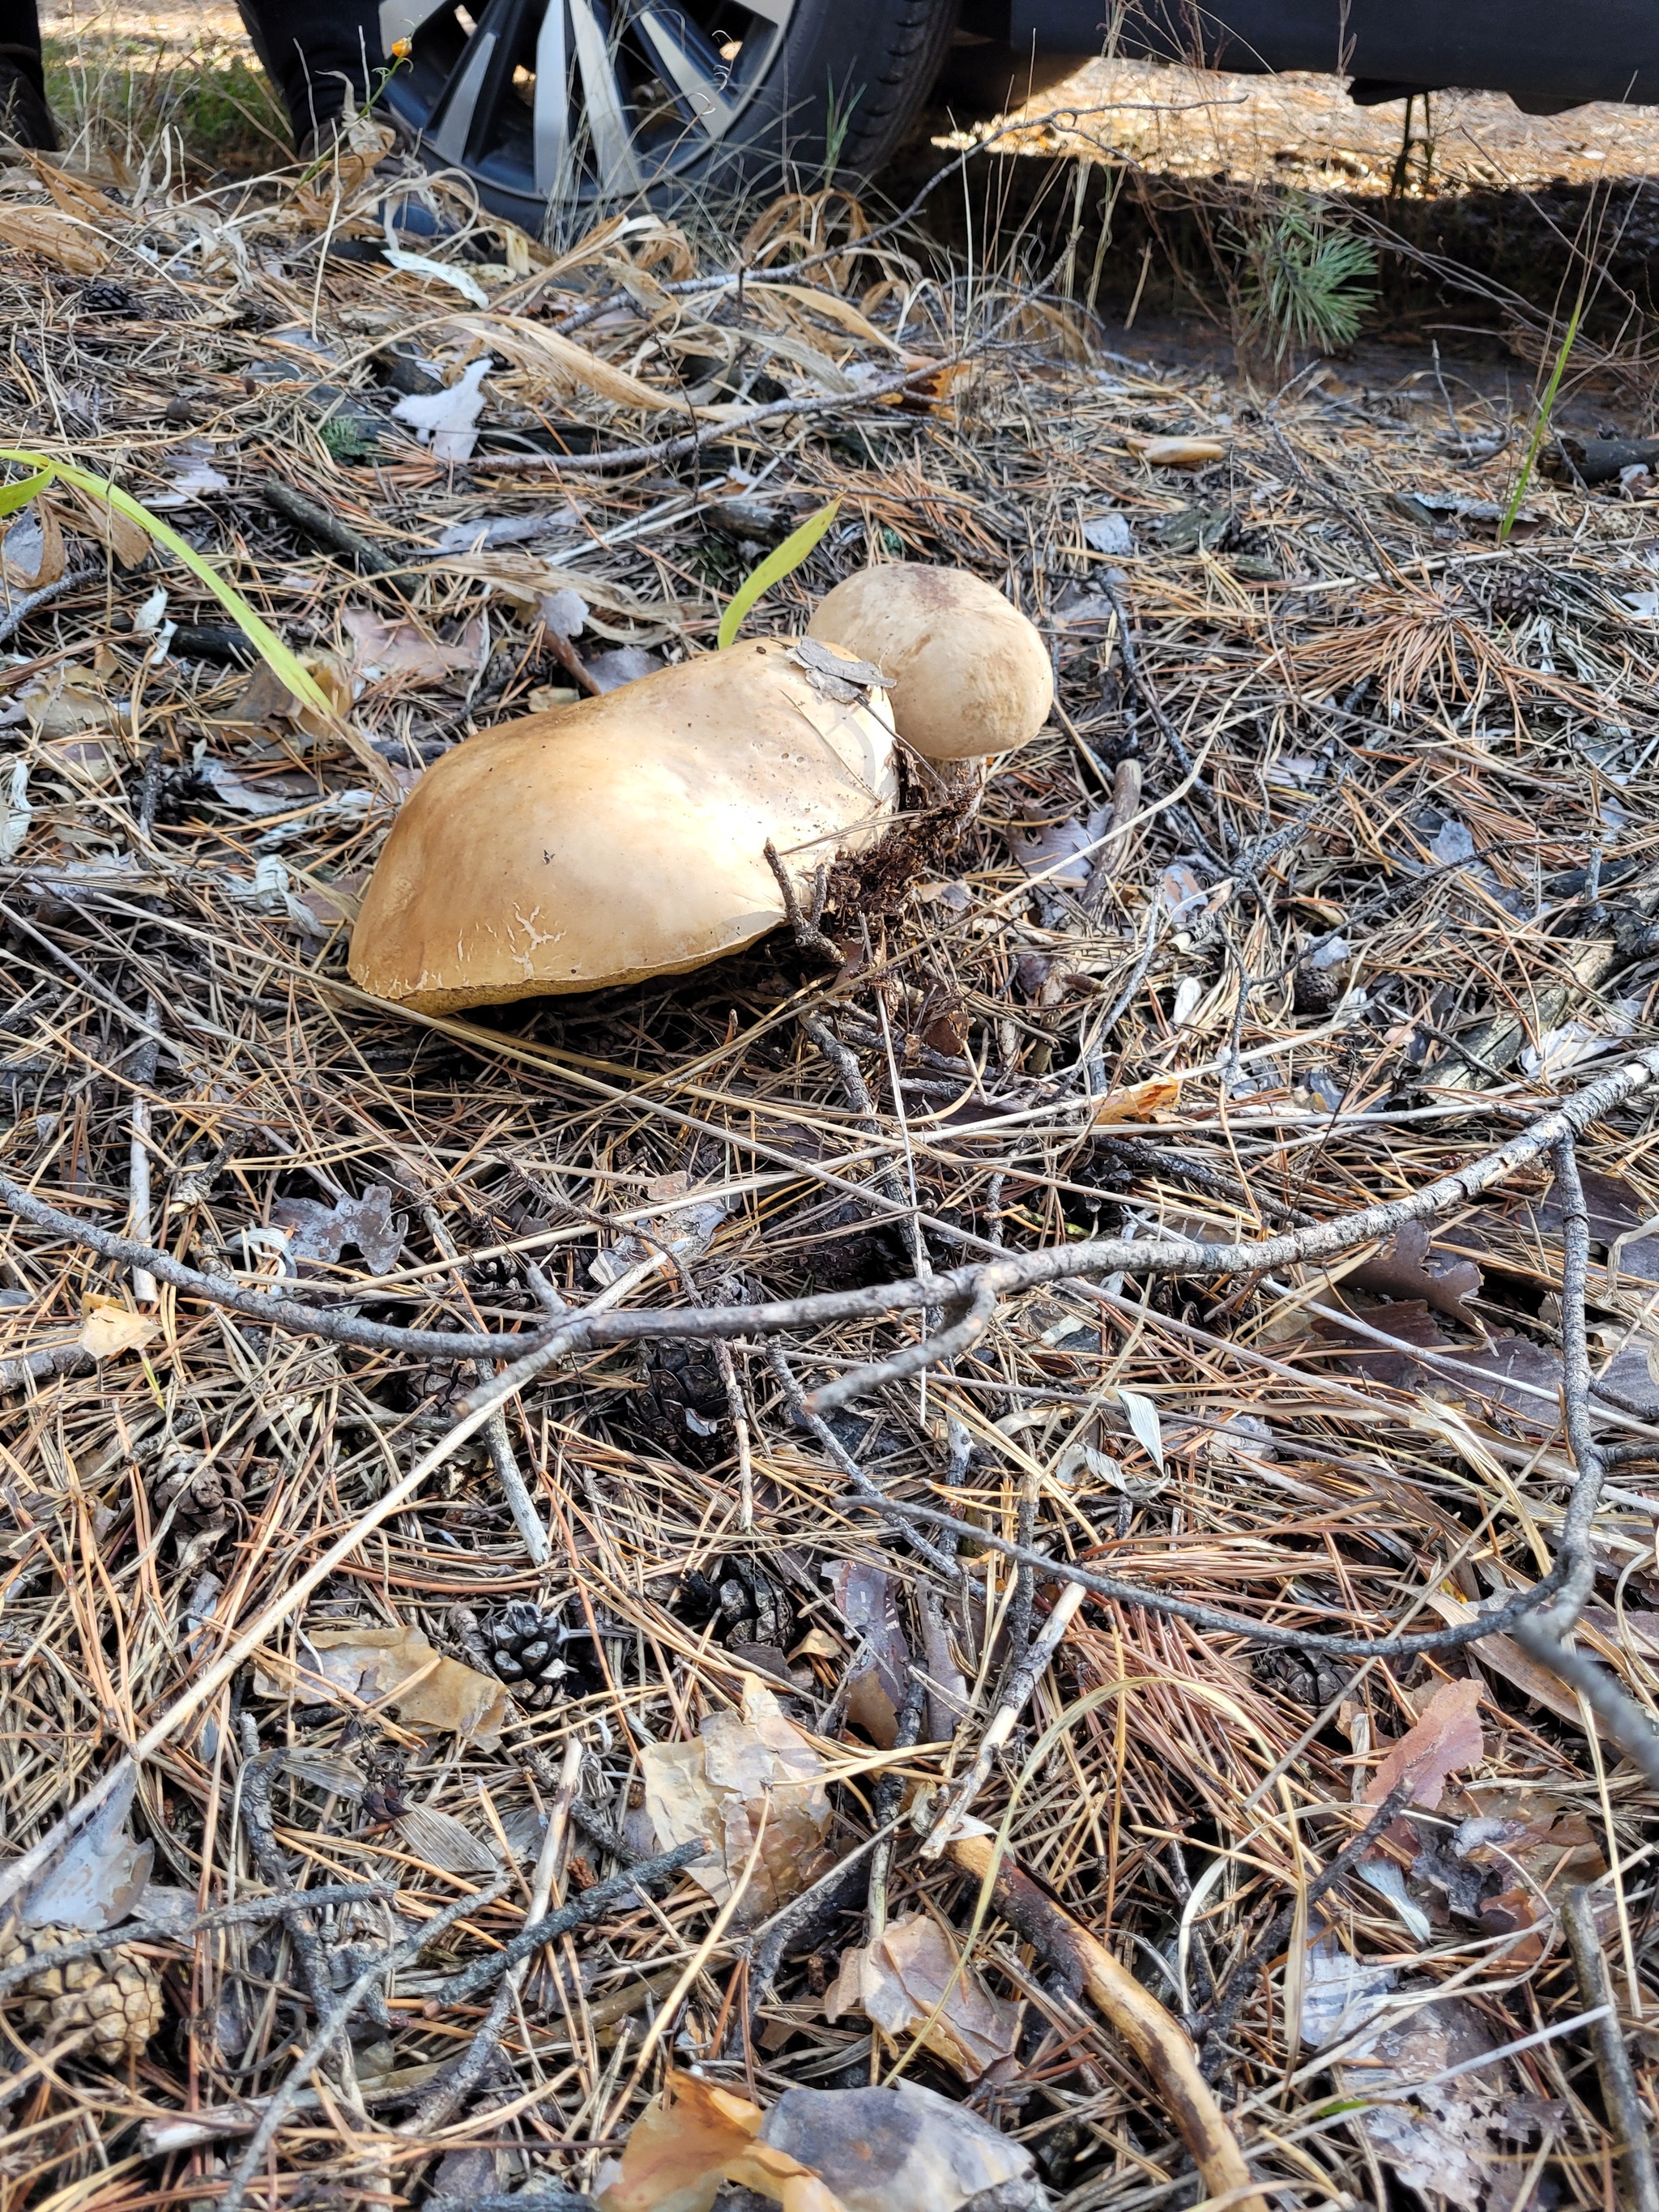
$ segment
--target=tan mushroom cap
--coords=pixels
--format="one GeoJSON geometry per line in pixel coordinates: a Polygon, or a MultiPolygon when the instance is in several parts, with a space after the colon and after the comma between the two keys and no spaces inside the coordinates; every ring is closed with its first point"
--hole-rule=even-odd
{"type": "Polygon", "coordinates": [[[367,992],[423,1012],[441,1012],[684,972],[755,941],[785,919],[780,891],[763,853],[769,839],[805,886],[817,865],[878,837],[896,798],[890,726],[880,692],[842,705],[816,689],[784,641],[751,642],[661,671],[604,696],[489,730],[445,755],[416,784],[380,854],[352,937],[349,972],[367,992]]]}
{"type": "Polygon", "coordinates": [[[809,623],[809,635],[878,666],[891,679],[890,700],[895,727],[908,744],[931,760],[946,761],[1007,751],[1025,743],[1044,726],[1054,701],[1049,656],[1036,628],[1001,592],[967,571],[908,563],[893,563],[866,568],[844,580],[826,595],[809,623]]]}

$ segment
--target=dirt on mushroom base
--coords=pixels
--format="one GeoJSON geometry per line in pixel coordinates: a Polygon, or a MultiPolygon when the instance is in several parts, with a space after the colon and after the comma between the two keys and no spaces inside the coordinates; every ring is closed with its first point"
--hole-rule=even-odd
{"type": "MultiPolygon", "coordinates": [[[[966,2084],[945,2053],[981,2001],[1018,2016],[1011,2065],[998,2060],[958,2133],[1075,2212],[1193,2185],[1197,2136],[1275,2199],[1368,2191],[1367,2147],[1444,2168],[1445,2130],[1466,2116],[1488,2203],[1534,2163],[1559,2203],[1602,2201],[1613,2106],[1592,2082],[1585,2014],[1554,1924],[1566,1887],[1627,2004],[1653,1791],[1511,1636],[1371,1666],[1332,1654],[1322,1637],[1458,1632],[1475,1608],[1534,1582],[1562,1540],[1571,1210],[1540,1162],[1420,1228],[1230,1284],[1139,1273],[1135,1250],[1338,1223],[1535,1128],[1571,1093],[1655,1043],[1652,528],[1641,482],[1528,493],[1523,536],[1491,534],[1512,488],[1522,413],[1361,360],[1261,416],[1257,395],[1202,368],[1129,368],[1094,353],[1081,311],[998,287],[902,237],[860,246],[844,201],[811,198],[757,222],[739,329],[729,263],[665,225],[592,240],[586,259],[514,272],[503,234],[479,227],[455,250],[492,304],[473,307],[441,277],[337,258],[325,235],[373,247],[357,209],[290,188],[270,199],[131,208],[112,170],[73,171],[109,266],[90,281],[0,248],[0,311],[16,340],[19,433],[63,439],[190,532],[301,651],[402,787],[537,695],[704,653],[767,538],[840,496],[844,521],[754,617],[759,635],[797,634],[816,599],[872,558],[968,568],[1018,601],[1057,672],[1051,726],[994,774],[962,847],[913,820],[910,866],[831,890],[842,966],[803,957],[781,933],[694,977],[481,1017],[411,1020],[363,1002],[343,963],[350,915],[392,803],[360,751],[252,672],[217,609],[182,569],[116,567],[82,509],[6,538],[15,571],[0,743],[9,1177],[1,1374],[9,1850],[112,1775],[116,1747],[178,1717],[83,1868],[118,1922],[73,1912],[44,1948],[128,1948],[160,1985],[131,2070],[42,2040],[37,1930],[6,2015],[46,2063],[18,2083],[28,2185],[106,2205],[222,2193],[264,2148],[286,2191],[601,2191],[605,2162],[679,2080],[769,2149],[802,2100],[898,2076],[961,2112],[966,2084]],[[1115,1272],[1011,1297],[950,1364],[815,1415],[804,1395],[963,1318],[799,1310],[766,1341],[699,1333],[759,1300],[879,1294],[921,1265],[1012,1264],[1112,1234],[1115,1272]],[[830,2001],[848,1954],[915,1942],[963,1964],[955,2012],[900,2026],[830,2001]],[[639,1352],[596,1340],[443,1454],[502,1349],[570,1314],[662,1326],[639,1352]],[[1281,1915],[1364,1830],[1367,1782],[1433,1735],[1440,1802],[1392,1814],[1358,1871],[1259,1959],[1281,1915]],[[651,1832],[646,1778],[689,1748],[722,1832],[678,1847],[728,1893],[717,1901],[651,1832]],[[778,1929],[720,1923],[743,1881],[763,1869],[769,1899],[806,1806],[832,1884],[778,1929]],[[405,436],[392,412],[413,384],[478,401],[449,454],[405,436]],[[301,2082],[292,2053],[365,1976],[349,2061],[301,2082]],[[924,1856],[939,1808],[1004,1827],[1015,1855],[981,1908],[989,1844],[973,1831],[924,1856]],[[678,453],[684,370],[708,409],[781,405],[678,453]],[[870,1504],[961,1507],[934,1557],[870,1504]],[[996,1545],[1028,1534],[1082,1597],[1025,1581],[996,1545]],[[586,1917],[502,1964],[554,1887],[586,1917]],[[1459,2098],[1426,2085],[1451,2053],[1493,2062],[1459,2098]],[[1399,2102],[1349,2113],[1385,2058],[1399,2102]],[[624,377],[664,395],[661,410],[623,410],[624,377]]],[[[1629,1462],[1613,1469],[1592,1546],[1582,1648],[1632,1694],[1651,1693],[1653,1124],[1635,1091],[1581,1144],[1595,1432],[1629,1462]]]]}

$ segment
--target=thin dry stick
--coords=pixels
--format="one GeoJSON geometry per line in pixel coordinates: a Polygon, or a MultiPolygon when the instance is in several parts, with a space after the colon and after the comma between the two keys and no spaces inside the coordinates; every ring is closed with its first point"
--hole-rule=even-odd
{"type": "Polygon", "coordinates": [[[505,1405],[496,1407],[485,1427],[491,1462],[517,1528],[533,1565],[544,1566],[551,1557],[550,1541],[518,1464],[507,1423],[505,1405]]]}
{"type": "Polygon", "coordinates": [[[220,2212],[240,2212],[248,2189],[276,2135],[310,2079],[366,1998],[388,1975],[412,1961],[419,1953],[459,1920],[483,1908],[503,1894],[514,1877],[504,1869],[480,1892],[462,1893],[421,1924],[412,1935],[381,1951],[323,2013],[309,2042],[281,2087],[272,2094],[242,2155],[230,2172],[219,2203],[220,2212]]]}
{"type": "Polygon", "coordinates": [[[1562,1926],[1586,2011],[1599,2014],[1591,2033],[1596,2067],[1608,2119],[1617,2129],[1617,2152],[1624,2168],[1631,2212],[1659,2212],[1659,2173],[1656,2168],[1650,2121],[1620,2022],[1596,1926],[1590,1891],[1586,1886],[1568,1889],[1560,1907],[1562,1926]]]}
{"type": "Polygon", "coordinates": [[[952,1861],[983,1885],[989,1881],[994,1905],[1019,1934],[1086,1993],[1142,2063],[1195,2164],[1207,2197],[1224,2199],[1237,2212],[1267,2212],[1267,2200],[1256,2191],[1241,2148],[1201,2072],[1192,2041],[1172,2016],[1109,1951],[1006,1856],[999,1857],[994,1837],[959,1837],[949,1848],[952,1861]]]}
{"type": "Polygon", "coordinates": [[[946,1798],[934,1819],[919,1854],[924,1860],[938,1858],[952,1840],[956,1829],[989,1776],[997,1753],[1007,1741],[1087,1594],[1080,1583],[1070,1582],[1062,1589],[1040,1632],[1011,1675],[997,1709],[985,1729],[975,1760],[946,1798]]]}
{"type": "MultiPolygon", "coordinates": [[[[138,1243],[149,1243],[152,1232],[149,1138],[151,1127],[150,1103],[146,1091],[155,1079],[160,1047],[153,1038],[143,1041],[133,1055],[131,1070],[132,1092],[131,1115],[128,1234],[138,1243]]],[[[159,1300],[159,1287],[151,1271],[138,1266],[131,1271],[134,1299],[141,1304],[154,1304],[159,1300]]],[[[147,1000],[145,1020],[153,1030],[159,1026],[161,1012],[153,994],[147,1000]]]]}

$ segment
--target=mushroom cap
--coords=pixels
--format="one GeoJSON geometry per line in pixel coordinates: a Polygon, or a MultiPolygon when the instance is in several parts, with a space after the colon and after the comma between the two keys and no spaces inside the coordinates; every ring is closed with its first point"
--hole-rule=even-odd
{"type": "Polygon", "coordinates": [[[440,758],[412,789],[380,855],[351,939],[349,973],[367,992],[422,1012],[441,1012],[684,972],[753,942],[786,919],[779,888],[763,853],[769,839],[803,885],[819,864],[878,838],[896,797],[890,723],[879,690],[838,704],[813,684],[786,641],[768,640],[669,667],[605,695],[483,732],[440,758]]]}
{"type": "Polygon", "coordinates": [[[873,664],[891,679],[890,696],[895,727],[904,741],[929,759],[942,762],[1006,751],[1024,744],[1042,727],[1054,702],[1049,657],[1034,625],[998,590],[965,570],[908,563],[890,563],[863,569],[836,586],[819,604],[807,634],[873,664]]]}

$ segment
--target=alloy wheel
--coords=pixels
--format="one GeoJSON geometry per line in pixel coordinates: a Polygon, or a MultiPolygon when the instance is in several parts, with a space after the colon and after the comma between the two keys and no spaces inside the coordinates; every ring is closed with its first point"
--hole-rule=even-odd
{"type": "Polygon", "coordinates": [[[381,0],[380,28],[386,51],[406,39],[409,54],[388,81],[383,101],[433,161],[465,170],[487,204],[538,232],[568,216],[633,198],[657,180],[709,165],[763,82],[785,36],[796,0],[692,0],[684,7],[654,0],[485,0],[477,10],[424,0],[381,0]]]}

